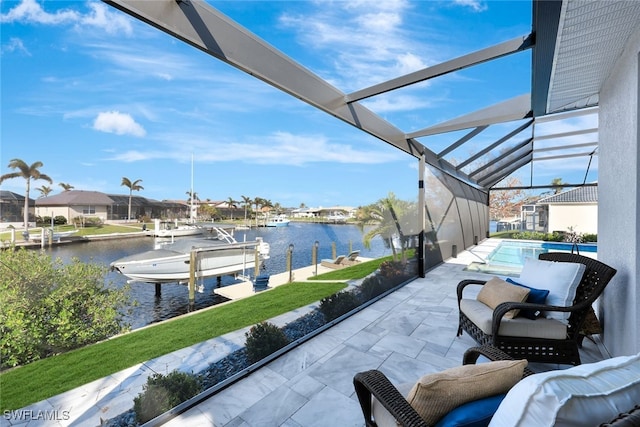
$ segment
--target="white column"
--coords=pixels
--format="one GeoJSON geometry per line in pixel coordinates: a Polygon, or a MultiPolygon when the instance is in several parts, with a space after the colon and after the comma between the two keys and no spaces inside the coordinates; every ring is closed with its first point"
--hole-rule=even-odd
{"type": "Polygon", "coordinates": [[[607,349],[613,356],[634,354],[640,352],[640,272],[640,167],[639,128],[638,124],[640,89],[639,85],[640,75],[639,71],[640,29],[629,39],[624,53],[616,64],[614,70],[602,88],[600,95],[599,138],[598,239],[598,259],[618,270],[616,275],[606,288],[600,307],[599,315],[604,324],[603,340],[607,349]]]}

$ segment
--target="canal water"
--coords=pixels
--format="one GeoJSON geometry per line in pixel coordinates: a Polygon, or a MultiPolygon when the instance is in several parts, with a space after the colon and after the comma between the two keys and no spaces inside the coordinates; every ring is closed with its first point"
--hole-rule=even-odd
{"type": "MultiPolygon", "coordinates": [[[[312,265],[312,248],[316,240],[319,244],[318,260],[332,258],[332,243],[335,243],[337,255],[348,254],[350,248],[360,251],[360,256],[374,258],[392,254],[390,250],[378,236],[373,240],[370,249],[365,249],[362,240],[363,234],[356,225],[342,225],[299,223],[292,222],[287,227],[262,228],[247,230],[236,230],[234,234],[237,241],[252,240],[257,236],[270,244],[270,259],[266,260],[261,274],[276,274],[286,271],[286,253],[291,243],[293,246],[292,264],[294,269],[312,265]]],[[[130,284],[131,312],[124,317],[133,329],[170,318],[189,312],[188,286],[172,283],[162,284],[162,296],[156,297],[154,284],[134,282],[130,284]]],[[[47,249],[48,254],[67,262],[75,257],[84,262],[106,265],[122,257],[153,249],[155,240],[150,237],[62,245],[47,249]]],[[[226,301],[226,299],[213,293],[213,289],[219,285],[214,277],[203,280],[204,289],[202,293],[195,293],[195,310],[226,301]]],[[[121,287],[126,284],[127,278],[116,272],[108,272],[106,279],[110,286],[121,287]]],[[[225,276],[222,280],[221,286],[237,283],[233,277],[225,276]]]]}

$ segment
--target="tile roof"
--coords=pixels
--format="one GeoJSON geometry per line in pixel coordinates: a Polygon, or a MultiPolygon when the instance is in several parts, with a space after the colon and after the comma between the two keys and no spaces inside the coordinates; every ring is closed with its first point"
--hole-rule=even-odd
{"type": "Polygon", "coordinates": [[[49,206],[72,205],[111,205],[115,202],[105,194],[97,191],[71,190],[69,191],[64,191],[53,196],[42,198],[36,200],[36,206],[49,206]]]}
{"type": "MultiPolygon", "coordinates": [[[[0,190],[0,199],[3,203],[7,203],[13,201],[18,201],[24,203],[24,195],[18,194],[10,191],[0,190]]],[[[30,204],[32,203],[34,199],[30,198],[29,197],[30,204]]]]}
{"type": "Polygon", "coordinates": [[[538,204],[573,203],[598,203],[597,186],[586,186],[584,187],[579,187],[557,194],[540,199],[537,203],[538,204]]]}

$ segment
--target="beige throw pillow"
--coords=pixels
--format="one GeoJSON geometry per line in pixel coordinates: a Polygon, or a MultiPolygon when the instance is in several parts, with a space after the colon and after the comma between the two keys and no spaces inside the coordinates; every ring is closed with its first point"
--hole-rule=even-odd
{"type": "MultiPolygon", "coordinates": [[[[520,286],[514,285],[502,280],[497,277],[494,277],[486,282],[480,291],[477,296],[477,300],[494,309],[501,303],[506,302],[525,302],[530,292],[530,289],[520,286]]],[[[502,318],[510,319],[514,318],[518,313],[520,309],[514,309],[506,313],[502,318]]]]}
{"type": "Polygon", "coordinates": [[[443,371],[439,373],[425,375],[414,385],[407,398],[408,402],[429,425],[434,425],[444,416],[452,410],[465,403],[495,395],[505,393],[521,379],[524,369],[527,364],[527,360],[515,360],[511,361],[500,361],[490,362],[473,365],[465,365],[443,371]]]}

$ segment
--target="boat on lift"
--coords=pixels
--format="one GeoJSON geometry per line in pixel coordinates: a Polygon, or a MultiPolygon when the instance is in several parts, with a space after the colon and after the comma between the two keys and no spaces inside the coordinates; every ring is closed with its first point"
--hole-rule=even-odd
{"type": "Polygon", "coordinates": [[[347,217],[343,212],[337,211],[339,212],[333,212],[329,215],[327,217],[327,221],[331,223],[341,224],[346,223],[348,218],[347,217]]]}
{"type": "Polygon", "coordinates": [[[288,225],[290,221],[286,215],[285,214],[281,214],[270,218],[268,218],[266,222],[266,227],[281,227],[288,226],[288,225]]]}
{"type": "Polygon", "coordinates": [[[29,236],[31,240],[36,241],[41,241],[44,234],[44,239],[47,240],[49,239],[49,236],[52,232],[52,241],[58,242],[62,239],[73,235],[79,232],[77,229],[65,231],[52,231],[52,229],[44,229],[44,233],[38,233],[34,233],[29,236]]]}
{"type": "Polygon", "coordinates": [[[171,237],[194,236],[201,235],[206,232],[206,228],[196,223],[190,223],[180,224],[177,220],[173,221],[162,221],[157,218],[154,222],[154,229],[150,230],[147,230],[147,235],[155,237],[171,237]]]}
{"type": "Polygon", "coordinates": [[[211,237],[177,239],[161,245],[156,249],[124,257],[111,263],[111,269],[127,277],[132,281],[152,283],[168,283],[172,282],[185,283],[189,281],[191,272],[192,253],[196,263],[194,274],[197,279],[201,278],[244,273],[246,269],[254,268],[264,260],[269,258],[270,245],[258,237],[253,241],[237,242],[234,237],[221,227],[213,227],[211,237]]]}

